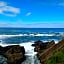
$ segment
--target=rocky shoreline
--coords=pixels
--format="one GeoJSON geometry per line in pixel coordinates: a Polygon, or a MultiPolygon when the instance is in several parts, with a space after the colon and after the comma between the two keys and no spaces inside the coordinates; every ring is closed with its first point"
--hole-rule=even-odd
{"type": "Polygon", "coordinates": [[[12,45],[4,47],[0,46],[0,64],[3,64],[1,63],[6,64],[20,64],[26,59],[25,54],[25,50],[23,46],[15,45],[12,45]]]}
{"type": "Polygon", "coordinates": [[[54,56],[52,55],[59,51],[61,51],[64,46],[64,39],[63,39],[60,41],[59,41],[56,45],[54,40],[53,40],[49,42],[45,42],[45,43],[41,41],[39,41],[33,42],[35,43],[31,45],[35,47],[34,51],[37,52],[37,56],[41,63],[42,64],[47,64],[48,60],[52,58],[50,57],[54,56]]]}
{"type": "MultiPolygon", "coordinates": [[[[48,60],[51,59],[51,58],[53,55],[54,54],[57,52],[62,50],[63,47],[64,49],[64,39],[63,39],[60,41],[59,41],[56,45],[54,40],[53,40],[49,42],[45,42],[38,40],[40,41],[35,41],[33,45],[32,43],[32,46],[35,47],[34,50],[34,52],[37,52],[37,56],[40,61],[41,64],[47,64],[48,60]]],[[[22,61],[23,63],[26,59],[25,53],[25,49],[24,46],[16,45],[8,45],[10,46],[6,46],[4,47],[0,46],[0,64],[3,64],[1,63],[6,64],[22,64],[22,61]]]]}

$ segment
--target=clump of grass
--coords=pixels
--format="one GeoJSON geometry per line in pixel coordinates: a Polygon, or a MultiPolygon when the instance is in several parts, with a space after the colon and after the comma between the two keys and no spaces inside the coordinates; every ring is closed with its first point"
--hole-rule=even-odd
{"type": "Polygon", "coordinates": [[[47,64],[64,64],[64,54],[61,52],[56,52],[50,60],[48,60],[47,64]]]}

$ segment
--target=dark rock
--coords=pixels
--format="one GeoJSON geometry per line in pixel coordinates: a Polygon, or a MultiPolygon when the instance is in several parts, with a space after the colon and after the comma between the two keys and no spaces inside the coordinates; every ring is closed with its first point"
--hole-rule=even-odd
{"type": "Polygon", "coordinates": [[[10,45],[12,46],[1,47],[0,45],[0,55],[3,55],[6,59],[7,57],[7,63],[10,64],[21,64],[25,59],[25,57],[24,53],[25,55],[25,50],[23,46],[15,45],[10,45]]]}
{"type": "Polygon", "coordinates": [[[55,41],[53,40],[49,42],[47,42],[47,48],[52,47],[50,46],[55,45],[55,41]]]}
{"type": "Polygon", "coordinates": [[[34,46],[34,47],[39,45],[40,44],[44,43],[43,42],[39,40],[37,41],[35,41],[34,44],[31,45],[34,46]]]}
{"type": "Polygon", "coordinates": [[[55,44],[54,40],[53,40],[50,42],[45,42],[45,43],[39,40],[40,41],[33,42],[35,43],[31,45],[35,47],[34,51],[35,50],[37,52],[42,51],[40,50],[44,50],[50,47],[50,46],[55,44]]]}
{"type": "Polygon", "coordinates": [[[49,42],[44,43],[41,41],[36,41],[36,43],[31,46],[34,46],[36,51],[37,51],[37,56],[41,63],[42,64],[47,64],[47,60],[48,62],[49,58],[50,60],[54,53],[55,53],[59,51],[62,51],[63,53],[64,49],[64,39],[63,39],[56,44],[55,43],[53,40],[49,42]]]}

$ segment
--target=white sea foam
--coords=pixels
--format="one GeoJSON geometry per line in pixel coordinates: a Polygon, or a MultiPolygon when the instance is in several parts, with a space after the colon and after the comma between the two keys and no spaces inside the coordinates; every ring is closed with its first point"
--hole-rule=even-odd
{"type": "Polygon", "coordinates": [[[0,35],[0,39],[4,38],[8,37],[6,38],[12,37],[23,36],[55,36],[55,34],[24,34],[12,35],[8,35],[2,34],[4,35],[0,35]]]}
{"type": "Polygon", "coordinates": [[[31,56],[32,54],[32,56],[36,54],[36,52],[34,52],[34,47],[30,46],[35,43],[33,41],[31,42],[22,43],[18,44],[6,44],[1,40],[0,46],[1,45],[3,47],[4,47],[12,45],[17,45],[24,46],[26,53],[25,55],[31,56]]]}
{"type": "Polygon", "coordinates": [[[59,41],[55,39],[52,39],[48,40],[42,40],[44,43],[49,42],[53,40],[55,41],[55,43],[56,45],[59,41]]]}
{"type": "Polygon", "coordinates": [[[34,47],[30,46],[35,43],[31,42],[27,42],[29,43],[21,43],[20,46],[24,46],[26,53],[25,55],[32,56],[38,53],[36,52],[34,52],[34,47]]]}
{"type": "MultiPolygon", "coordinates": [[[[12,45],[17,45],[24,46],[26,53],[25,55],[32,56],[36,55],[37,53],[38,52],[34,52],[34,47],[30,45],[34,44],[34,41],[30,42],[28,42],[17,44],[5,44],[1,39],[1,41],[0,45],[4,47],[12,45]]],[[[58,42],[58,40],[54,40],[55,42],[56,45],[58,42]]],[[[44,41],[42,42],[46,42],[48,41],[44,41]]]]}
{"type": "Polygon", "coordinates": [[[18,34],[20,35],[0,35],[0,39],[3,39],[12,37],[23,36],[25,35],[22,34],[18,34]]]}
{"type": "Polygon", "coordinates": [[[36,34],[38,35],[34,35],[37,36],[54,36],[54,34],[36,34]]]}
{"type": "MultiPolygon", "coordinates": [[[[36,64],[40,64],[40,62],[37,58],[36,56],[37,52],[34,52],[34,47],[30,46],[35,43],[34,42],[34,41],[30,42],[22,43],[19,44],[20,46],[24,46],[26,53],[25,54],[27,58],[26,61],[25,61],[21,64],[35,64],[35,60],[36,62],[36,64]]],[[[0,45],[4,47],[6,46],[13,45],[18,45],[18,44],[4,44],[4,43],[1,39],[1,41],[0,45]]],[[[57,39],[56,41],[55,39],[55,43],[58,43],[57,39]]]]}
{"type": "MultiPolygon", "coordinates": [[[[1,40],[0,43],[1,46],[4,47],[12,45],[17,45],[24,46],[26,52],[25,55],[28,56],[33,56],[37,54],[37,52],[34,52],[34,47],[30,45],[34,44],[34,41],[28,42],[17,44],[5,44],[4,41],[1,40]]],[[[56,45],[58,42],[58,40],[54,40],[55,42],[56,45]]],[[[44,41],[42,42],[46,42],[48,41],[44,41]]]]}
{"type": "Polygon", "coordinates": [[[55,40],[55,44],[58,44],[59,41],[57,40],[55,40]]]}
{"type": "MultiPolygon", "coordinates": [[[[22,64],[36,64],[34,63],[36,59],[37,62],[38,60],[37,64],[39,64],[40,63],[38,59],[35,57],[37,53],[38,52],[34,52],[34,47],[30,46],[35,43],[31,42],[28,42],[26,43],[21,43],[19,44],[20,46],[24,46],[26,53],[25,54],[27,58],[22,64]]],[[[1,43],[0,44],[1,46],[6,47],[4,46],[14,45],[18,45],[18,44],[4,44],[3,42],[1,43]]]]}

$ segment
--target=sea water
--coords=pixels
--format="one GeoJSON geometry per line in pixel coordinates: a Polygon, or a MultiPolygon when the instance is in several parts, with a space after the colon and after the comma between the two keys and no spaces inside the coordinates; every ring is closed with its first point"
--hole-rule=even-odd
{"type": "MultiPolygon", "coordinates": [[[[25,52],[26,58],[26,60],[21,64],[40,64],[40,62],[37,57],[37,55],[36,57],[37,52],[34,52],[34,47],[31,46],[34,42],[40,40],[45,42],[48,41],[55,40],[55,43],[58,43],[59,40],[63,38],[64,38],[64,28],[0,28],[0,45],[4,47],[4,46],[13,45],[17,45],[24,46],[26,53],[25,52]]],[[[1,55],[0,57],[2,57],[1,55]]],[[[5,58],[3,59],[5,60],[5,58]]],[[[0,60],[1,60],[1,59],[0,58],[0,60]]],[[[7,62],[5,62],[5,63],[6,63],[7,62]]]]}

